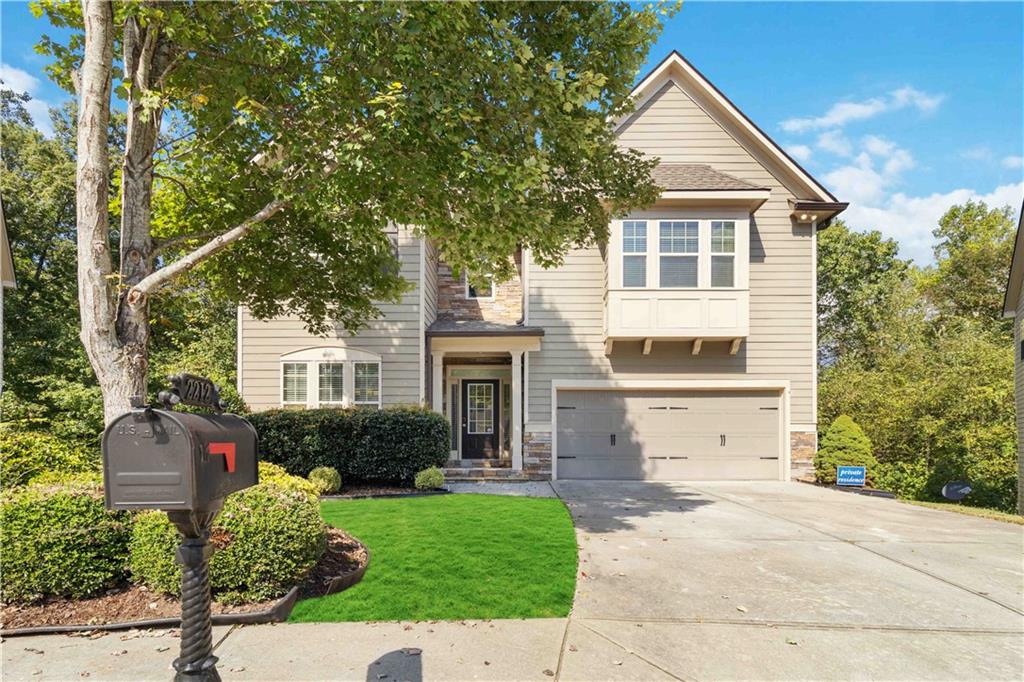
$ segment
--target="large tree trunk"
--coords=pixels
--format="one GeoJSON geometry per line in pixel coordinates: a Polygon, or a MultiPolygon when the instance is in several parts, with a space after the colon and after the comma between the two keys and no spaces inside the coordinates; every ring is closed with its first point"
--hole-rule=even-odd
{"type": "Polygon", "coordinates": [[[79,98],[76,191],[79,299],[82,341],[103,392],[105,417],[108,422],[128,407],[133,387],[121,383],[123,357],[116,333],[117,308],[109,239],[108,186],[109,180],[108,131],[109,127],[114,26],[112,5],[104,0],[82,0],[85,35],[84,56],[77,83],[79,98]]]}

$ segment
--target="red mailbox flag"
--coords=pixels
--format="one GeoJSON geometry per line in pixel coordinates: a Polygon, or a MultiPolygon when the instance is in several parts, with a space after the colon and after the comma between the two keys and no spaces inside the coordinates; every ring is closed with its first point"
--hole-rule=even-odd
{"type": "Polygon", "coordinates": [[[235,469],[236,443],[232,442],[209,442],[208,449],[209,454],[214,455],[222,454],[225,458],[226,467],[229,473],[233,473],[235,469]]]}

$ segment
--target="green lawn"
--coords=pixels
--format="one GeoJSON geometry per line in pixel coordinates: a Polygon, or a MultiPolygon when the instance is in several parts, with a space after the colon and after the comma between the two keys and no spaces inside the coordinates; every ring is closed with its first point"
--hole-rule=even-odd
{"type": "Polygon", "coordinates": [[[914,505],[947,511],[1015,524],[1024,525],[1024,516],[1008,513],[992,509],[980,507],[973,507],[955,503],[933,502],[910,500],[899,500],[902,502],[914,505]]]}
{"type": "Polygon", "coordinates": [[[448,495],[393,499],[331,500],[321,502],[321,513],[328,524],[346,530],[369,547],[372,559],[363,581],[345,592],[297,603],[291,621],[438,620],[551,617],[567,616],[574,597],[577,551],[572,520],[562,501],[555,499],[454,494],[448,495]]]}

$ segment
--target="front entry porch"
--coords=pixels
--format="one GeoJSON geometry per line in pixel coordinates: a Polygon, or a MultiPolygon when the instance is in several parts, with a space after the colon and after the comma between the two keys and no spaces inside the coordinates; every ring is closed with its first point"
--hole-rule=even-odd
{"type": "Polygon", "coordinates": [[[457,479],[526,478],[523,472],[523,441],[522,430],[527,379],[526,354],[532,350],[539,350],[543,330],[517,325],[498,325],[490,323],[437,322],[428,329],[432,407],[447,418],[451,427],[451,452],[446,474],[449,479],[457,479]]]}

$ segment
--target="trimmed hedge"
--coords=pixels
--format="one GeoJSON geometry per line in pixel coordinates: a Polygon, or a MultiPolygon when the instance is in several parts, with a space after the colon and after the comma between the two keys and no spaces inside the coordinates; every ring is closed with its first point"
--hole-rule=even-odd
{"type": "Polygon", "coordinates": [[[860,427],[852,418],[846,415],[840,415],[830,426],[824,435],[814,460],[817,481],[820,483],[835,484],[838,466],[866,466],[866,483],[871,486],[877,471],[878,463],[873,455],[871,442],[860,427]]]}
{"type": "Polygon", "coordinates": [[[98,470],[99,461],[97,457],[78,445],[48,434],[34,431],[19,430],[3,425],[0,429],[0,488],[7,489],[31,483],[38,475],[48,472],[71,473],[85,473],[98,470]]]}
{"type": "MultiPolygon", "coordinates": [[[[326,548],[325,527],[320,517],[317,498],[309,482],[283,473],[279,467],[260,463],[260,485],[230,495],[225,502],[224,508],[214,521],[211,537],[215,550],[210,562],[211,589],[218,602],[233,603],[265,600],[279,596],[302,581],[326,548]]],[[[175,550],[178,544],[177,532],[162,512],[139,514],[132,530],[130,560],[132,579],[159,591],[175,595],[180,593],[180,568],[175,561],[175,550]]]]}
{"type": "Polygon", "coordinates": [[[76,478],[66,476],[57,484],[34,484],[5,493],[0,509],[0,571],[3,577],[0,593],[4,602],[28,602],[51,596],[82,598],[94,595],[124,580],[132,517],[126,512],[106,512],[98,475],[84,475],[76,478]]]}
{"type": "Polygon", "coordinates": [[[325,466],[334,467],[346,482],[364,482],[406,484],[412,483],[416,473],[432,466],[443,466],[450,453],[450,434],[448,421],[441,415],[422,407],[398,407],[379,410],[365,408],[296,410],[281,409],[252,414],[248,418],[259,434],[261,459],[281,465],[291,474],[306,477],[315,468],[325,466]]]}

